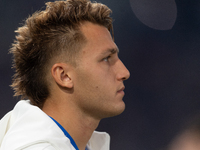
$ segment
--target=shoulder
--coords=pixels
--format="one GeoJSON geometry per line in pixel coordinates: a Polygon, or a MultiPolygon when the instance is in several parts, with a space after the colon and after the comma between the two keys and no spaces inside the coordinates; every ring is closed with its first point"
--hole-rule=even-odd
{"type": "Polygon", "coordinates": [[[50,143],[36,143],[38,144],[34,144],[30,146],[24,148],[18,149],[21,150],[56,150],[55,146],[54,148],[50,143]]]}

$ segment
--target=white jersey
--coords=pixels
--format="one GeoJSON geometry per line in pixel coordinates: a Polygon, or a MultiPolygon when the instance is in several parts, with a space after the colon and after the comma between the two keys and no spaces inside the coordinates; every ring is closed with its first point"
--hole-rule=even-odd
{"type": "MultiPolygon", "coordinates": [[[[31,105],[29,100],[20,100],[16,105],[13,110],[6,114],[0,121],[0,150],[75,150],[69,139],[66,137],[62,131],[52,119],[39,108],[36,106],[31,105]]],[[[94,131],[87,145],[88,150],[109,150],[110,144],[110,137],[107,133],[103,132],[98,132],[94,131]]]]}

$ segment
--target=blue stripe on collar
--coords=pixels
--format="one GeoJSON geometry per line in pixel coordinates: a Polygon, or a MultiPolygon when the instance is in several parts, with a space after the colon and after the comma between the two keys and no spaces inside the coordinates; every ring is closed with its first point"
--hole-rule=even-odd
{"type": "MultiPolygon", "coordinates": [[[[68,132],[54,119],[51,117],[50,117],[58,126],[63,132],[64,133],[66,137],[68,137],[71,143],[76,150],[79,150],[75,142],[68,132]]],[[[87,150],[87,148],[85,149],[87,150]]]]}

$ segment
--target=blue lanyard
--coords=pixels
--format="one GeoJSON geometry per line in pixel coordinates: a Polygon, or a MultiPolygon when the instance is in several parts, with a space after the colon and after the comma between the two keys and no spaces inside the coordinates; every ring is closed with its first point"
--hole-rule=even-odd
{"type": "MultiPolygon", "coordinates": [[[[79,150],[75,142],[68,132],[54,119],[51,117],[50,117],[59,127],[63,132],[64,133],[66,137],[68,137],[71,143],[76,150],[79,150]]],[[[85,149],[87,150],[87,148],[85,149]]]]}

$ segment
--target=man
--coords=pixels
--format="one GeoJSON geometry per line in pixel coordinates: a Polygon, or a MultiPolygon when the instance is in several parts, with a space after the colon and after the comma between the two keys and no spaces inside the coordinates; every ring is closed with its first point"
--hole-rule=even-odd
{"type": "Polygon", "coordinates": [[[1,150],[62,150],[109,150],[109,135],[106,133],[102,133],[94,131],[97,127],[101,119],[117,115],[124,111],[125,105],[122,99],[124,95],[124,86],[123,81],[129,78],[129,72],[118,57],[119,51],[110,34],[112,30],[112,20],[110,17],[111,10],[105,5],[98,3],[93,3],[87,0],[69,0],[65,1],[48,2],[45,11],[37,12],[27,19],[25,25],[16,30],[18,34],[11,50],[14,56],[14,66],[16,70],[12,86],[15,90],[15,96],[22,95],[30,100],[22,100],[18,102],[14,109],[3,118],[0,123],[0,136],[1,150]]]}

